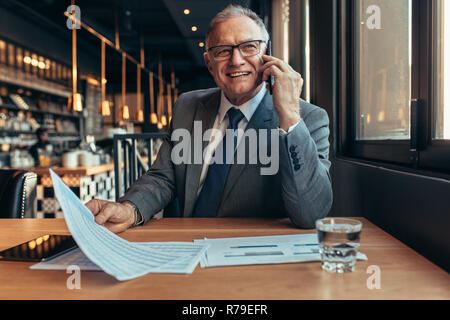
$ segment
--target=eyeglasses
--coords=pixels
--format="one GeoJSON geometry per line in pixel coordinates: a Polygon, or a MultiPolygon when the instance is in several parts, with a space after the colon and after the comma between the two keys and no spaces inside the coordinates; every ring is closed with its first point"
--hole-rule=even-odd
{"type": "Polygon", "coordinates": [[[233,53],[235,48],[238,48],[243,57],[248,57],[256,55],[260,53],[261,44],[266,42],[263,40],[249,40],[251,41],[246,41],[236,45],[221,45],[212,47],[206,50],[212,53],[214,59],[218,61],[226,60],[230,59],[233,53]]]}

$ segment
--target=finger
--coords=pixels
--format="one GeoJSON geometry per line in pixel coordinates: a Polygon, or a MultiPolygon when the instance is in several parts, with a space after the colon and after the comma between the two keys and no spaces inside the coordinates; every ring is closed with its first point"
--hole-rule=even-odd
{"type": "Polygon", "coordinates": [[[112,218],[117,210],[116,206],[114,203],[110,203],[103,206],[102,210],[96,215],[95,220],[98,224],[102,225],[106,222],[112,218]]]}
{"type": "Polygon", "coordinates": [[[262,59],[264,64],[266,64],[269,62],[278,62],[279,67],[284,71],[289,71],[297,73],[296,72],[288,63],[285,62],[285,61],[272,56],[266,55],[262,55],[262,59]]]}
{"type": "Polygon", "coordinates": [[[263,81],[267,81],[270,75],[273,75],[276,82],[276,79],[282,75],[282,71],[275,65],[272,65],[272,66],[268,68],[263,72],[262,79],[263,81]]]}
{"type": "Polygon", "coordinates": [[[267,68],[269,68],[274,65],[275,65],[281,70],[284,72],[294,72],[288,67],[290,66],[282,61],[276,60],[272,60],[274,61],[269,61],[263,64],[260,69],[260,72],[264,72],[267,68]]]}
{"type": "Polygon", "coordinates": [[[272,61],[283,61],[273,56],[264,54],[262,56],[261,54],[261,59],[262,57],[263,61],[267,62],[272,61]]]}
{"type": "Polygon", "coordinates": [[[128,229],[126,225],[122,223],[119,224],[110,222],[107,222],[102,225],[105,227],[109,230],[114,233],[120,233],[128,229]]]}
{"type": "Polygon", "coordinates": [[[84,205],[92,212],[94,216],[98,214],[101,210],[102,208],[108,201],[96,199],[93,199],[91,200],[84,205]]]}
{"type": "Polygon", "coordinates": [[[280,69],[285,70],[289,70],[293,72],[295,72],[295,70],[287,63],[283,60],[275,57],[274,56],[264,55],[263,54],[262,59],[265,65],[266,64],[272,62],[278,65],[280,69]]]}

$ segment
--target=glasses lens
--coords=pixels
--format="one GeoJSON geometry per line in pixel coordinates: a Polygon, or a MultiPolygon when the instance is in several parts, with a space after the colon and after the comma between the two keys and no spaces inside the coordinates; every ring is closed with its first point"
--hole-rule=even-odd
{"type": "Polygon", "coordinates": [[[232,53],[232,47],[230,46],[223,46],[219,47],[212,49],[213,56],[218,59],[226,59],[230,57],[232,53]]]}
{"type": "Polygon", "coordinates": [[[247,42],[243,43],[239,46],[241,53],[245,56],[250,56],[254,55],[259,54],[260,48],[260,42],[258,41],[250,41],[252,42],[247,42]]]}
{"type": "MultiPolygon", "coordinates": [[[[239,44],[239,49],[242,55],[247,57],[250,56],[256,55],[260,53],[260,41],[250,41],[239,44]]],[[[232,56],[233,52],[233,46],[224,45],[213,48],[211,48],[211,51],[215,60],[224,60],[228,59],[232,56]]]]}

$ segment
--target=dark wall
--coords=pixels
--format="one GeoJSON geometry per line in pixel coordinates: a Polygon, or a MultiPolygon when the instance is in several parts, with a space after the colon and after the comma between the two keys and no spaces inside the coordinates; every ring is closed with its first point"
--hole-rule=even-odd
{"type": "Polygon", "coordinates": [[[448,228],[450,224],[450,181],[403,172],[385,168],[381,165],[369,165],[354,160],[334,159],[333,163],[334,169],[333,184],[335,200],[330,216],[363,216],[387,232],[446,270],[450,272],[450,240],[448,228]]]}
{"type": "Polygon", "coordinates": [[[331,121],[331,133],[330,141],[333,146],[330,157],[332,164],[331,172],[333,185],[334,202],[329,216],[363,216],[372,222],[444,269],[450,272],[450,237],[447,229],[450,224],[450,180],[431,178],[418,172],[414,174],[404,172],[400,169],[389,169],[383,164],[367,164],[356,159],[344,158],[336,149],[339,131],[339,111],[344,109],[339,103],[339,67],[335,61],[341,61],[337,55],[339,53],[333,35],[333,26],[338,24],[333,13],[337,11],[339,1],[315,0],[311,2],[311,29],[312,35],[311,52],[312,74],[311,91],[312,102],[322,107],[327,111],[331,121]],[[333,2],[336,7],[333,12],[333,2]]]}

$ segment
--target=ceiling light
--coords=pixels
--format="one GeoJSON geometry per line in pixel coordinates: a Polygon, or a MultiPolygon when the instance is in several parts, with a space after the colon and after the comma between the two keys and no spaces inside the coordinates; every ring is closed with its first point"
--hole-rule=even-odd
{"type": "Polygon", "coordinates": [[[82,100],[81,94],[77,93],[75,93],[69,97],[68,106],[69,110],[80,112],[83,111],[82,100]]]}
{"type": "Polygon", "coordinates": [[[150,122],[153,124],[157,124],[158,122],[157,114],[156,113],[152,113],[151,115],[150,122]]]}
{"type": "Polygon", "coordinates": [[[129,107],[126,105],[124,105],[122,111],[122,117],[124,120],[128,120],[130,116],[129,111],[129,107]]]}
{"type": "Polygon", "coordinates": [[[184,12],[185,16],[186,15],[190,14],[190,10],[189,9],[185,9],[184,12]]]}
{"type": "Polygon", "coordinates": [[[138,110],[137,119],[137,121],[142,122],[144,121],[144,115],[143,110],[139,109],[141,110],[138,110]]]}
{"type": "Polygon", "coordinates": [[[199,42],[198,46],[199,44],[199,47],[204,47],[204,42],[199,42]]]}
{"type": "Polygon", "coordinates": [[[196,32],[198,28],[197,27],[197,26],[193,26],[192,25],[191,30],[195,32],[195,30],[196,32]]]}
{"type": "Polygon", "coordinates": [[[108,100],[104,100],[100,102],[100,112],[102,116],[110,116],[111,114],[110,108],[110,104],[108,100]]]}

